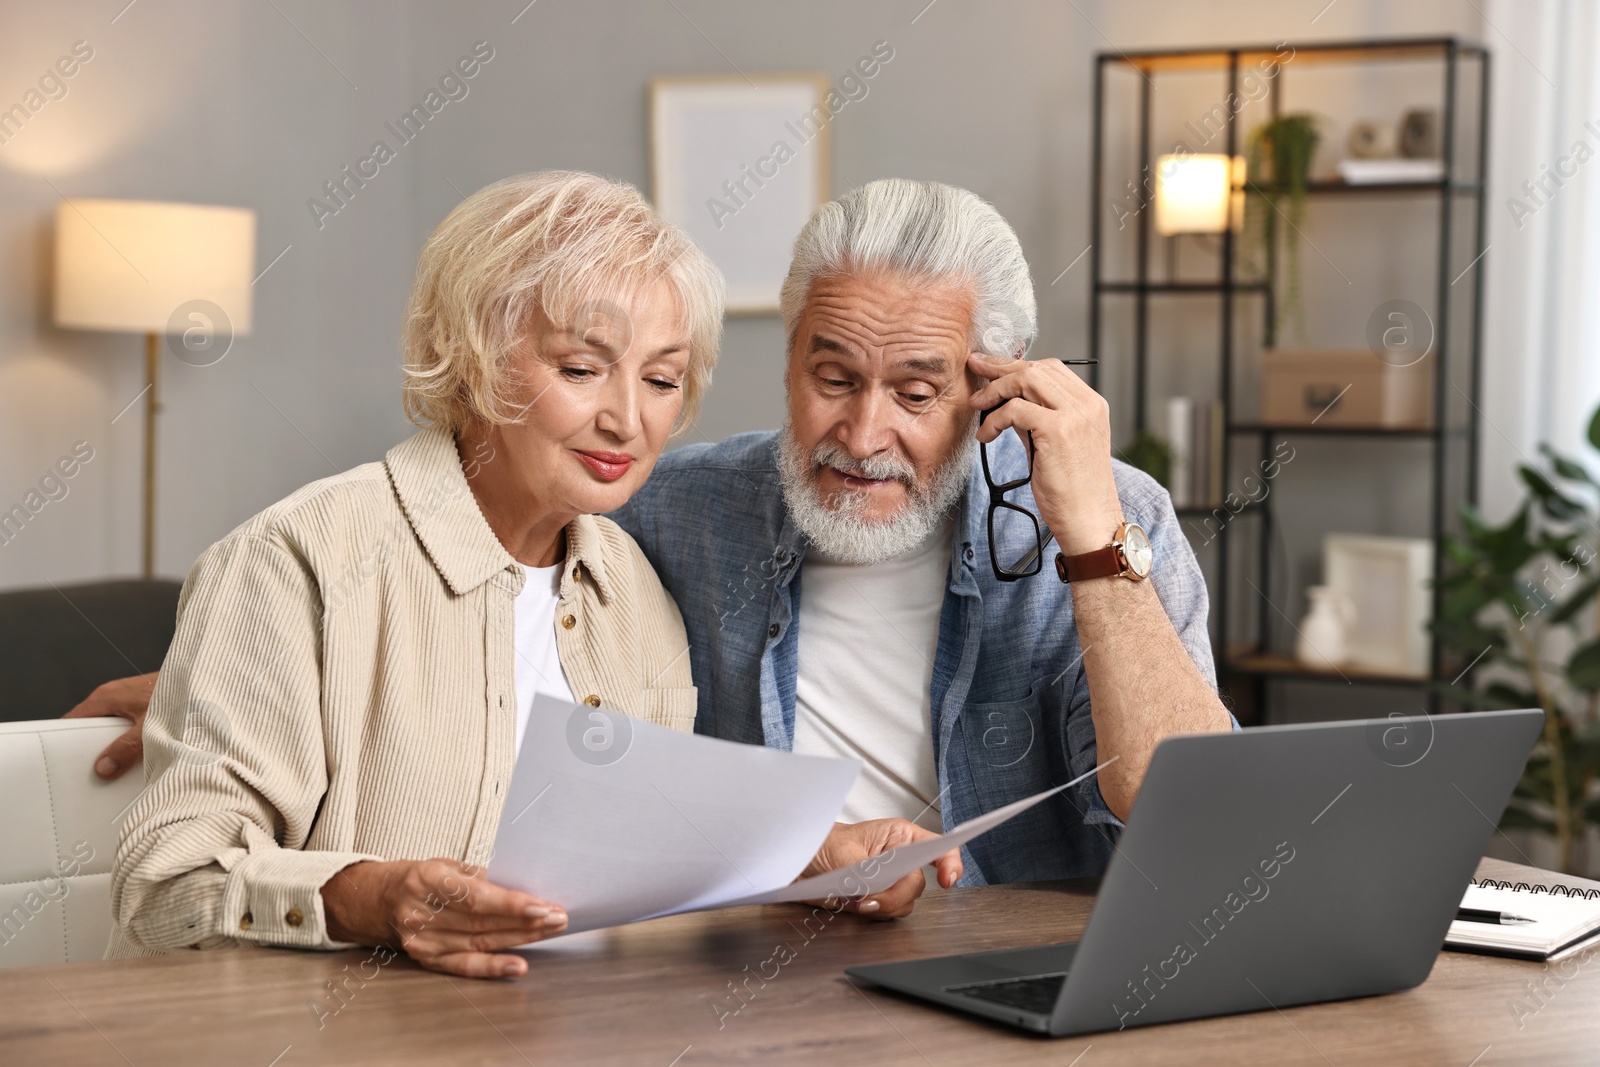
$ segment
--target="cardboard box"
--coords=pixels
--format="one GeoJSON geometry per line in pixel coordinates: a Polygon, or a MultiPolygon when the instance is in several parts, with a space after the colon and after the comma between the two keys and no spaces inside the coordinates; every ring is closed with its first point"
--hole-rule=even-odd
{"type": "Polygon", "coordinates": [[[1311,425],[1338,427],[1431,428],[1436,359],[1431,353],[1411,365],[1397,366],[1366,349],[1341,350],[1269,350],[1264,352],[1262,422],[1277,425],[1311,425]]]}

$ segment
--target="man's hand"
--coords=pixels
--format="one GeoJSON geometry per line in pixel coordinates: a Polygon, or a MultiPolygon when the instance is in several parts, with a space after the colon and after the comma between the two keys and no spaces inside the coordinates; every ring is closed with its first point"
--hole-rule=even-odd
{"type": "Polygon", "coordinates": [[[108,746],[97,758],[94,767],[95,773],[103,779],[114,780],[130,769],[141,765],[143,752],[142,735],[144,720],[159,671],[143,675],[119,679],[100,685],[83,701],[66,714],[64,718],[122,717],[131,721],[132,727],[108,746]]]}
{"type": "Polygon", "coordinates": [[[521,957],[497,951],[558,935],[566,929],[568,918],[561,908],[528,894],[485,881],[482,868],[472,868],[447,858],[421,861],[361,862],[341,870],[320,889],[331,939],[368,945],[397,944],[426,969],[470,977],[515,977],[526,973],[528,963],[521,957]]]}
{"type": "Polygon", "coordinates": [[[989,444],[1010,427],[1026,442],[1031,432],[1034,451],[1032,491],[1041,516],[1068,557],[1108,546],[1124,518],[1113,474],[1109,410],[1106,400],[1060,360],[998,360],[972,352],[967,367],[990,382],[971,397],[971,405],[981,411],[1001,405],[977,430],[978,441],[989,444]]]}
{"type": "MultiPolygon", "coordinates": [[[[904,819],[880,819],[853,824],[837,823],[811,863],[800,877],[806,877],[850,866],[868,858],[881,855],[898,847],[939,836],[904,819]]],[[[884,891],[862,898],[847,901],[842,909],[877,919],[892,919],[909,915],[925,887],[925,877],[920,869],[902,878],[884,891]]],[[[951,851],[939,857],[933,862],[941,886],[947,888],[955,884],[962,874],[962,863],[958,851],[951,851]]]]}
{"type": "MultiPolygon", "coordinates": [[[[1077,636],[1089,688],[1098,759],[1118,759],[1100,774],[1097,785],[1108,808],[1121,819],[1127,819],[1157,744],[1171,734],[1225,730],[1232,724],[1228,712],[1186,651],[1151,582],[1107,577],[1072,584],[1071,592],[1077,636]]],[[[974,353],[967,360],[970,371],[990,381],[970,399],[975,408],[986,410],[1002,404],[978,429],[977,439],[988,444],[1010,427],[1034,445],[1032,488],[1039,513],[1068,557],[1107,547],[1124,518],[1112,468],[1109,409],[1104,399],[1059,360],[1005,361],[974,353]]]]}

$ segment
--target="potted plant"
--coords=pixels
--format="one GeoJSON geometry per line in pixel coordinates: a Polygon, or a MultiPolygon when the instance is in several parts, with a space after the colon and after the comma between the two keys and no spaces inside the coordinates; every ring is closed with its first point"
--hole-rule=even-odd
{"type": "MultiPolygon", "coordinates": [[[[1478,709],[1542,707],[1546,726],[1500,823],[1503,829],[1529,829],[1553,837],[1561,870],[1575,873],[1583,858],[1578,851],[1589,823],[1600,823],[1600,610],[1590,611],[1600,593],[1600,479],[1585,464],[1542,445],[1548,469],[1523,464],[1518,471],[1528,491],[1516,514],[1504,525],[1490,526],[1474,508],[1463,509],[1464,534],[1446,539],[1442,607],[1434,625],[1443,642],[1466,663],[1473,662],[1476,682],[1443,687],[1451,697],[1478,709]]],[[[1598,410],[1588,430],[1589,443],[1600,450],[1600,414],[1598,410]]]]}
{"type": "Polygon", "coordinates": [[[1138,433],[1118,454],[1126,462],[1150,475],[1164,488],[1171,489],[1172,447],[1162,438],[1146,430],[1138,433]]]}
{"type": "Polygon", "coordinates": [[[1263,256],[1269,284],[1276,284],[1274,265],[1279,220],[1284,221],[1285,278],[1282,317],[1294,321],[1298,337],[1305,334],[1301,288],[1300,241],[1305,220],[1307,191],[1311,164],[1321,137],[1317,117],[1308,113],[1288,113],[1255,128],[1248,138],[1247,183],[1256,211],[1255,233],[1263,256]]]}

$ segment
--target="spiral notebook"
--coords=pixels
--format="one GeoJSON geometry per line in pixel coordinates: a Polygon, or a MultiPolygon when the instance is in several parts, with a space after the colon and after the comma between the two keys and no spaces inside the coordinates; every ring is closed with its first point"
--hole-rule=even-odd
{"type": "Polygon", "coordinates": [[[1484,878],[1467,887],[1461,908],[1504,913],[1534,921],[1509,925],[1458,919],[1452,922],[1445,940],[1446,948],[1544,961],[1557,960],[1581,950],[1600,939],[1600,890],[1566,885],[1503,881],[1484,878]]]}

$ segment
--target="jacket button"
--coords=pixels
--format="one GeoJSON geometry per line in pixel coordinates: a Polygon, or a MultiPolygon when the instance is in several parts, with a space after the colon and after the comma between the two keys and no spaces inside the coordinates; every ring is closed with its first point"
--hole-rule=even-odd
{"type": "Polygon", "coordinates": [[[581,568],[576,566],[573,569],[571,574],[573,581],[581,581],[581,568]]]}
{"type": "Polygon", "coordinates": [[[251,912],[246,912],[242,917],[240,921],[240,928],[244,930],[248,930],[252,929],[253,919],[251,912]]]}
{"type": "Polygon", "coordinates": [[[561,622],[563,627],[570,630],[575,627],[577,621],[574,615],[568,614],[562,617],[561,622]]]}
{"type": "Polygon", "coordinates": [[[601,699],[598,695],[592,694],[585,698],[584,703],[590,707],[597,708],[601,706],[601,699]]]}
{"type": "Polygon", "coordinates": [[[298,927],[302,925],[304,920],[302,912],[296,908],[291,908],[284,916],[285,922],[292,927],[298,927]]]}
{"type": "Polygon", "coordinates": [[[769,638],[774,638],[778,636],[780,629],[778,624],[775,623],[769,626],[768,633],[769,638]]]}

